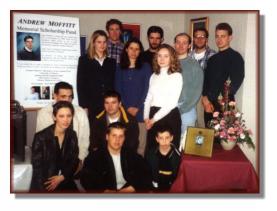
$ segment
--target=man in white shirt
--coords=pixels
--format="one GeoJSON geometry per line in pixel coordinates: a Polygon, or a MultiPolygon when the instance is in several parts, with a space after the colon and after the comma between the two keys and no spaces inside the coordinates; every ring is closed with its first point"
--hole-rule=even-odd
{"type": "Polygon", "coordinates": [[[120,122],[115,122],[108,125],[106,132],[106,136],[107,146],[99,148],[89,154],[85,161],[81,176],[81,184],[87,192],[100,192],[111,193],[118,192],[122,193],[145,192],[151,189],[151,172],[144,159],[137,153],[123,146],[125,139],[126,125],[120,122]]]}
{"type": "MultiPolygon", "coordinates": [[[[81,169],[85,158],[88,154],[89,140],[90,132],[88,118],[86,113],[80,106],[74,105],[75,114],[73,120],[73,130],[77,133],[79,150],[79,159],[80,161],[79,166],[76,172],[77,174],[81,169]]],[[[38,111],[37,117],[36,132],[37,132],[53,124],[54,124],[53,114],[53,102],[38,111]]],[[[59,82],[55,84],[54,91],[54,98],[55,102],[61,101],[65,101],[72,102],[73,96],[73,86],[66,82],[59,82]]]]}

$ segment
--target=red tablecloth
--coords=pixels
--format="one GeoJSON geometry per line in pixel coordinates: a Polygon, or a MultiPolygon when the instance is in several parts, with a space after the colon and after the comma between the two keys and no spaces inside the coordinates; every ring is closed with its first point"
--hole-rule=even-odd
{"type": "Polygon", "coordinates": [[[170,192],[175,193],[223,193],[234,192],[257,193],[259,192],[259,183],[257,175],[252,165],[238,146],[237,146],[231,151],[224,151],[219,144],[215,144],[212,157],[210,158],[188,155],[183,155],[177,177],[171,188],[170,192]]]}

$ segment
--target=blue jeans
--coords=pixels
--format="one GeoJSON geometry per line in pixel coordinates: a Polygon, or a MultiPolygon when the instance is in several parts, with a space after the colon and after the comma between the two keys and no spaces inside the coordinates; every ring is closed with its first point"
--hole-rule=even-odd
{"type": "Polygon", "coordinates": [[[182,123],[181,128],[181,141],[182,139],[184,134],[187,129],[188,126],[193,126],[194,128],[197,118],[197,114],[195,106],[194,108],[193,108],[189,111],[185,113],[181,114],[181,119],[182,123]]]}

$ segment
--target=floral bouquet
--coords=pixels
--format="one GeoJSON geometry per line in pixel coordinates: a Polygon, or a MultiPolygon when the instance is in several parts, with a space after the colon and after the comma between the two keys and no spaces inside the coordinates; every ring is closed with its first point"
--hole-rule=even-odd
{"type": "Polygon", "coordinates": [[[221,112],[217,111],[213,113],[213,118],[209,123],[209,127],[215,129],[215,137],[217,137],[221,140],[222,140],[226,142],[231,141],[229,142],[245,143],[254,149],[255,147],[254,143],[252,142],[252,138],[250,137],[252,134],[251,130],[247,128],[245,124],[245,120],[242,119],[242,113],[239,112],[236,108],[236,102],[234,101],[229,101],[229,99],[228,94],[229,96],[230,81],[226,81],[224,87],[224,97],[220,96],[219,96],[218,100],[221,107],[221,112]]]}

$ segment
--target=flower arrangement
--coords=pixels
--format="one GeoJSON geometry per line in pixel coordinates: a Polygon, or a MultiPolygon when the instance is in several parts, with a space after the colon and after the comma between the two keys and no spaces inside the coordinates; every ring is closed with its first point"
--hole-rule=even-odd
{"type": "Polygon", "coordinates": [[[230,81],[226,81],[224,87],[224,98],[220,95],[218,99],[218,101],[221,107],[221,112],[217,111],[213,113],[213,118],[209,123],[209,127],[215,129],[215,137],[217,137],[221,140],[226,141],[224,142],[233,141],[239,143],[246,143],[246,144],[254,149],[255,147],[251,137],[252,133],[250,129],[247,129],[246,125],[245,124],[245,120],[242,119],[242,113],[237,110],[235,101],[229,101],[229,93],[230,81]]]}

